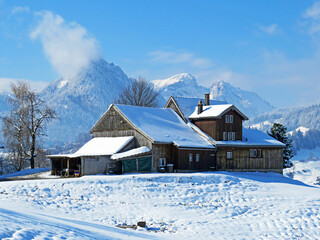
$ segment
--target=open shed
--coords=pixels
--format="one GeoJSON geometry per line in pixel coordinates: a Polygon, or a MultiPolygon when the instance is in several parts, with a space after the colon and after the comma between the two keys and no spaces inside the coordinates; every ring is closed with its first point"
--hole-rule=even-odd
{"type": "Polygon", "coordinates": [[[76,152],[72,154],[49,155],[51,162],[51,175],[72,175],[76,172],[79,172],[80,175],[103,174],[110,172],[121,172],[121,165],[115,160],[110,159],[110,155],[123,151],[125,151],[134,147],[134,136],[129,136],[127,137],[100,137],[94,138],[89,141],[82,147],[76,152]]]}

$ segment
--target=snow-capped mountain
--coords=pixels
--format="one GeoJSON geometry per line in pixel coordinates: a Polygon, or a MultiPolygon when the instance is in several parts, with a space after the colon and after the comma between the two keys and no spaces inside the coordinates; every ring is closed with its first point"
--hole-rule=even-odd
{"type": "Polygon", "coordinates": [[[40,93],[41,98],[51,107],[56,110],[59,119],[52,122],[48,125],[48,140],[52,143],[63,143],[75,141],[79,134],[84,133],[89,133],[90,129],[105,111],[108,107],[121,92],[132,80],[128,78],[126,74],[122,71],[120,67],[101,59],[99,61],[91,63],[89,67],[71,78],[61,78],[54,81],[40,93]]]}
{"type": "Polygon", "coordinates": [[[237,107],[250,118],[258,115],[262,113],[268,112],[274,109],[274,108],[271,104],[264,100],[255,93],[249,91],[243,90],[237,87],[235,87],[229,83],[221,80],[216,80],[218,81],[213,82],[210,88],[210,98],[213,99],[226,101],[233,104],[237,107]]]}
{"type": "Polygon", "coordinates": [[[209,93],[209,89],[202,86],[198,85],[197,81],[195,77],[188,73],[180,73],[182,74],[175,75],[167,79],[159,80],[153,80],[152,82],[154,85],[155,90],[159,91],[163,97],[167,100],[168,100],[170,96],[175,96],[196,97],[203,98],[205,93],[209,93]]]}

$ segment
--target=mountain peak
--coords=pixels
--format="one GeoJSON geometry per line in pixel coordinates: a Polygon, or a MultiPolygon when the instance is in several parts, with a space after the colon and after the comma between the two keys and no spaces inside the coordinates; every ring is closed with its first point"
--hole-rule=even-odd
{"type": "Polygon", "coordinates": [[[188,73],[180,73],[169,78],[161,80],[156,80],[150,81],[154,84],[154,88],[161,93],[166,100],[171,96],[192,97],[203,97],[205,93],[209,92],[209,89],[198,85],[196,78],[192,75],[188,73]]]}
{"type": "Polygon", "coordinates": [[[252,117],[265,112],[273,110],[275,108],[271,104],[259,97],[256,93],[245,90],[242,89],[222,80],[217,80],[212,83],[210,90],[210,98],[212,99],[226,101],[235,105],[248,116],[252,117]]]}
{"type": "Polygon", "coordinates": [[[195,77],[188,73],[180,73],[169,78],[160,80],[156,80],[150,81],[154,84],[155,88],[155,89],[159,89],[164,88],[171,85],[181,83],[183,82],[185,84],[197,84],[195,77]]]}

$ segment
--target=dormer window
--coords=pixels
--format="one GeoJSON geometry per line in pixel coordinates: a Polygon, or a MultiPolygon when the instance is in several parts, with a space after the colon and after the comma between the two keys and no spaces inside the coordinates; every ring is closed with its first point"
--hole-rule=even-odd
{"type": "Polygon", "coordinates": [[[233,115],[226,115],[225,118],[225,123],[233,123],[233,115]]]}

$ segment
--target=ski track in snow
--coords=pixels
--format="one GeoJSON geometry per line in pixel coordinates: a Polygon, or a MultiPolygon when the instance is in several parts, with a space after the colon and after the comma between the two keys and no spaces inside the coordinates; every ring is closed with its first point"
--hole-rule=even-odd
{"type": "Polygon", "coordinates": [[[238,173],[216,172],[210,173],[176,174],[142,174],[114,176],[90,176],[74,179],[60,179],[6,182],[0,182],[0,238],[5,239],[135,239],[268,239],[317,239],[320,235],[320,188],[312,186],[272,173],[238,173]],[[150,231],[140,228],[136,230],[115,228],[119,224],[134,224],[142,220],[146,221],[150,231]]]}

